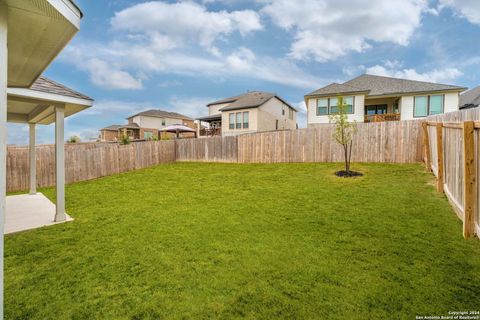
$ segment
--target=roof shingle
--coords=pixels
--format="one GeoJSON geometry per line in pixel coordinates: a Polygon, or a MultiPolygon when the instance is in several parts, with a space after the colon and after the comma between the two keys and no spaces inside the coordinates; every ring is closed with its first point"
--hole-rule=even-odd
{"type": "Polygon", "coordinates": [[[334,94],[353,93],[355,88],[359,92],[368,92],[368,96],[377,96],[399,94],[441,91],[446,91],[453,90],[462,91],[466,89],[458,86],[411,80],[365,74],[341,84],[332,84],[312,92],[308,95],[316,95],[329,94],[334,94]]]}
{"type": "Polygon", "coordinates": [[[40,76],[32,85],[30,88],[32,90],[38,91],[46,93],[56,94],[66,96],[93,101],[93,99],[85,95],[67,87],[63,85],[52,80],[42,76],[40,76]]]}
{"type": "Polygon", "coordinates": [[[126,119],[129,119],[136,116],[146,116],[164,118],[169,118],[191,120],[193,119],[189,117],[175,112],[171,112],[157,109],[151,109],[141,112],[140,112],[129,117],[126,119]]]}
{"type": "Polygon", "coordinates": [[[281,101],[296,111],[296,109],[274,93],[271,93],[259,91],[252,91],[244,94],[227,98],[220,100],[207,104],[209,106],[217,104],[231,103],[226,106],[222,107],[219,111],[229,111],[241,109],[255,108],[262,105],[274,97],[278,98],[281,101]]]}
{"type": "Polygon", "coordinates": [[[459,99],[460,108],[475,107],[480,105],[480,86],[478,86],[474,88],[468,91],[467,91],[460,95],[460,101],[459,99]]]}

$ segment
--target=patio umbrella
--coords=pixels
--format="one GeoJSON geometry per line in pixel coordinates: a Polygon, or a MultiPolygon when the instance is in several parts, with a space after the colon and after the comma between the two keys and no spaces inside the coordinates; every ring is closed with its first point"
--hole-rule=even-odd
{"type": "Polygon", "coordinates": [[[193,132],[195,135],[196,138],[196,130],[193,129],[184,125],[178,124],[174,124],[161,129],[160,130],[160,131],[165,132],[175,133],[176,134],[176,138],[179,138],[179,134],[181,133],[188,132],[193,132]]]}

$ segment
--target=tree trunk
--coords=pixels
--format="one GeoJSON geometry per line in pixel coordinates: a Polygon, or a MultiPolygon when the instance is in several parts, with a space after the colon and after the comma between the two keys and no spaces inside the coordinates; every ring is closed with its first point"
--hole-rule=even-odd
{"type": "Polygon", "coordinates": [[[343,146],[344,150],[345,169],[346,172],[349,172],[349,168],[348,155],[348,144],[344,144],[343,146]]]}

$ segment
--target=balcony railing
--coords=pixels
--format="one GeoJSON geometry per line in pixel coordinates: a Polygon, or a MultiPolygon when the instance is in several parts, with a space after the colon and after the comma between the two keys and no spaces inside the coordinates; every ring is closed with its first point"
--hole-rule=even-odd
{"type": "Polygon", "coordinates": [[[212,128],[208,129],[201,129],[200,132],[200,136],[221,136],[221,128],[212,128]]]}
{"type": "Polygon", "coordinates": [[[365,115],[364,122],[376,122],[395,121],[399,121],[400,119],[400,114],[396,113],[392,114],[381,114],[365,115]]]}

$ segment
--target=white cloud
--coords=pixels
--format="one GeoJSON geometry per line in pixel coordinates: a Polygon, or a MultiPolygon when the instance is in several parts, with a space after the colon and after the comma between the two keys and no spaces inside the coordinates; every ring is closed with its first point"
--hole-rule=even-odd
{"type": "Polygon", "coordinates": [[[463,73],[456,68],[450,68],[436,69],[422,73],[412,68],[403,68],[403,65],[397,61],[386,61],[381,65],[376,65],[369,67],[360,66],[358,69],[368,74],[393,77],[405,79],[422,81],[440,83],[448,83],[460,77],[463,73]]]}
{"type": "Polygon", "coordinates": [[[296,1],[286,0],[257,0],[265,5],[261,12],[270,17],[275,24],[294,33],[294,41],[291,47],[290,56],[296,59],[313,58],[321,63],[344,55],[351,51],[362,52],[371,47],[371,42],[389,42],[400,45],[407,45],[415,30],[420,26],[422,13],[428,10],[428,0],[420,0],[388,1],[380,0],[344,0],[340,1],[318,0],[304,0],[300,6],[296,1]]]}
{"type": "Polygon", "coordinates": [[[215,41],[221,37],[237,31],[242,35],[246,35],[251,32],[263,29],[258,13],[251,10],[234,11],[230,12],[224,11],[209,11],[203,6],[193,2],[167,3],[159,1],[152,1],[135,5],[116,13],[111,22],[113,30],[144,34],[150,37],[152,44],[156,44],[162,47],[169,47],[187,44],[189,42],[198,42],[202,47],[210,48],[215,41]]]}
{"type": "Polygon", "coordinates": [[[140,79],[136,79],[129,73],[121,69],[117,69],[109,64],[105,61],[96,58],[92,58],[84,62],[84,68],[89,71],[91,82],[101,87],[108,89],[140,89],[143,87],[140,79]]]}
{"type": "Polygon", "coordinates": [[[158,1],[138,4],[116,13],[111,21],[114,39],[108,43],[97,43],[79,44],[67,48],[62,56],[66,62],[73,63],[78,60],[77,68],[88,72],[93,83],[101,87],[115,89],[137,89],[143,86],[142,82],[156,74],[176,74],[209,78],[219,81],[240,76],[268,81],[294,87],[309,88],[319,82],[317,78],[304,71],[287,58],[275,58],[256,55],[251,49],[241,46],[232,50],[223,46],[221,50],[215,45],[220,42],[224,43],[232,33],[236,32],[244,36],[249,33],[263,28],[258,14],[251,10],[227,11],[210,11],[204,6],[193,2],[167,3],[158,1]]]}
{"type": "Polygon", "coordinates": [[[476,0],[440,0],[440,9],[447,7],[452,9],[459,15],[465,18],[470,22],[476,24],[480,24],[480,1],[476,0]]]}

